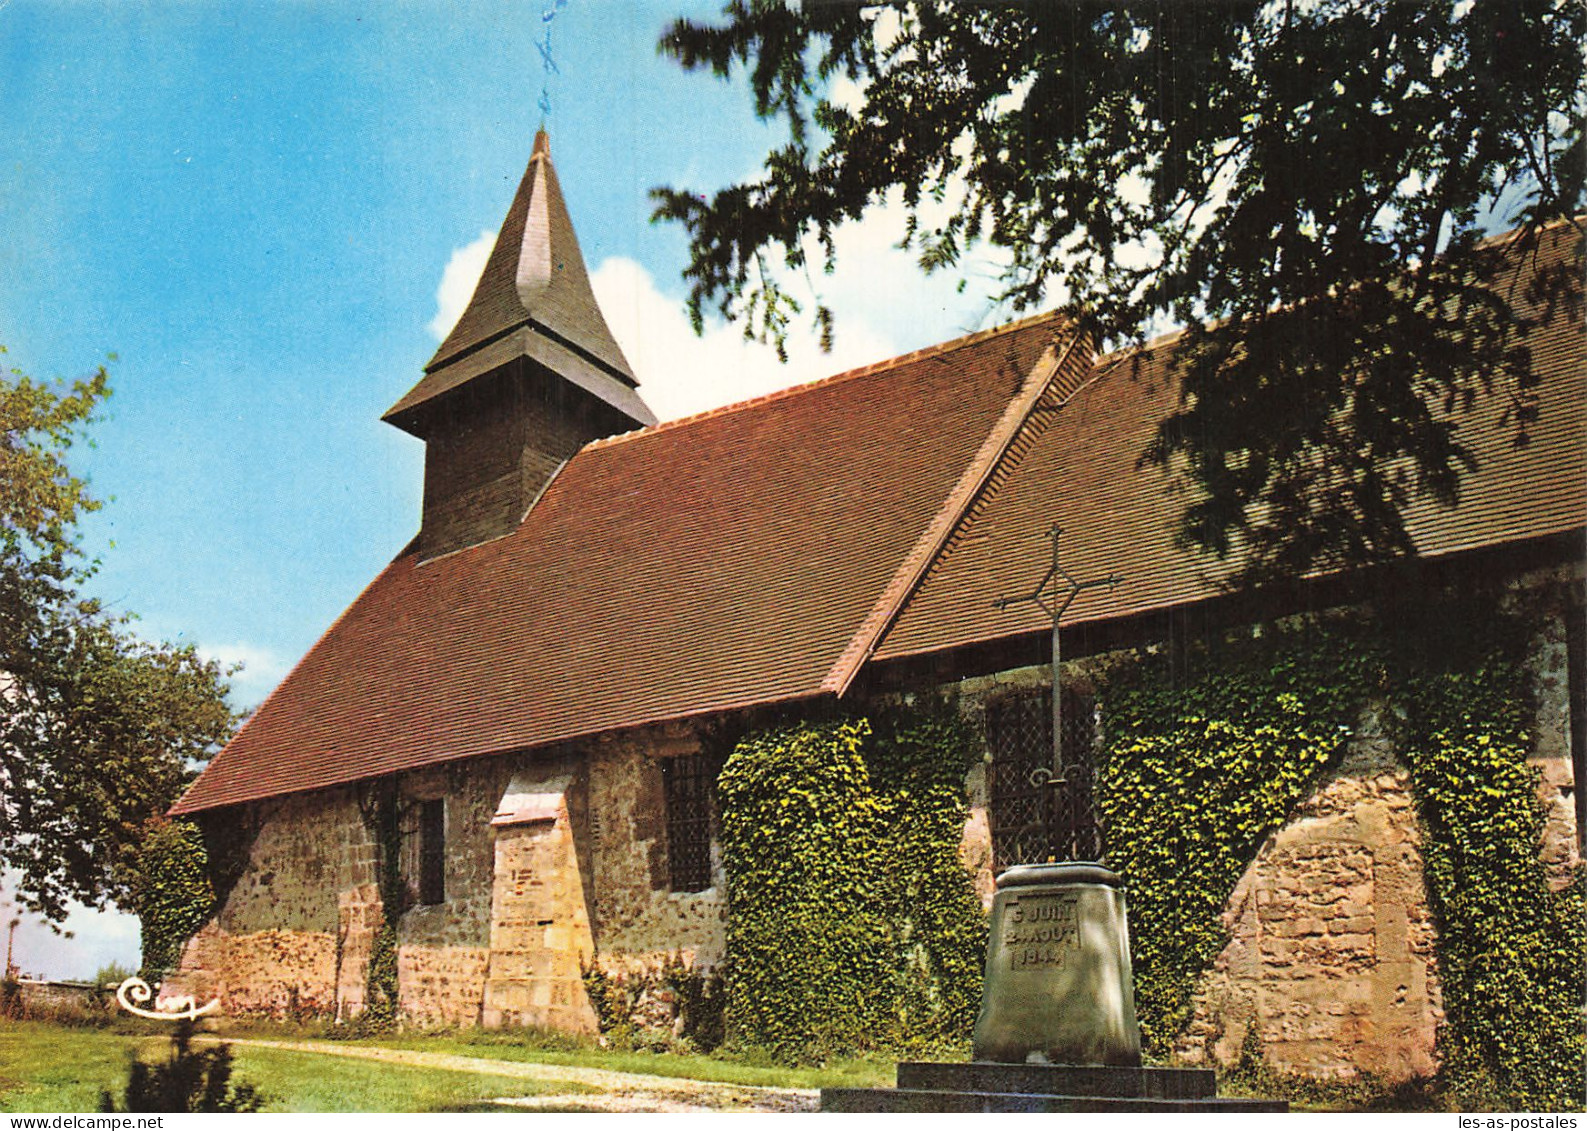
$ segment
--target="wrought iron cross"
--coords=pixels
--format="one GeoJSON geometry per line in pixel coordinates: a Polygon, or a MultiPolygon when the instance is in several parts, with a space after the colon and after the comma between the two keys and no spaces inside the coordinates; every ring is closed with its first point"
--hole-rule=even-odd
{"type": "Polygon", "coordinates": [[[1060,629],[1062,617],[1081,593],[1094,588],[1114,588],[1123,580],[1116,575],[1079,582],[1064,569],[1059,560],[1059,539],[1063,529],[1055,524],[1048,533],[1052,543],[1052,563],[1033,591],[1023,596],[1001,597],[992,602],[995,608],[1004,609],[1017,604],[1034,603],[1050,615],[1052,624],[1052,723],[1053,767],[1039,767],[1031,772],[1032,785],[1058,785],[1068,781],[1063,750],[1060,629]]]}

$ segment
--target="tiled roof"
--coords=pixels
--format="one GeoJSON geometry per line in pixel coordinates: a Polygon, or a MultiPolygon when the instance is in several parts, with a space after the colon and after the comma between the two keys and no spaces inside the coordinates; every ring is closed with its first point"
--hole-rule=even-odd
{"type": "MultiPolygon", "coordinates": [[[[1175,528],[1186,501],[1159,468],[1138,466],[1158,421],[1177,407],[1177,390],[1168,366],[1171,339],[1147,348],[1137,367],[1127,355],[1099,358],[1095,376],[1062,409],[1050,415],[1001,488],[983,501],[959,529],[876,651],[876,659],[892,659],[1048,629],[1048,618],[1030,604],[993,609],[992,598],[1026,594],[1050,564],[1049,529],[1059,524],[1064,566],[1078,580],[1118,573],[1124,584],[1085,593],[1066,616],[1066,626],[1142,613],[1217,594],[1218,562],[1175,546],[1175,528]]],[[[1587,336],[1579,318],[1561,309],[1529,336],[1534,371],[1540,376],[1541,414],[1523,448],[1514,445],[1515,428],[1499,421],[1508,405],[1503,394],[1483,399],[1459,427],[1481,467],[1463,480],[1459,506],[1451,510],[1425,500],[1412,505],[1406,520],[1419,554],[1431,557],[1569,531],[1587,524],[1587,336]]],[[[1544,234],[1538,262],[1561,262],[1578,239],[1575,228],[1563,224],[1544,234]]],[[[1537,313],[1522,297],[1521,313],[1537,313]]],[[[1523,285],[1527,264],[1517,263],[1523,285]]]]}
{"type": "Polygon", "coordinates": [[[289,675],[175,807],[186,812],[341,783],[456,758],[532,746],[659,720],[835,692],[847,683],[955,523],[954,513],[990,476],[1036,400],[1071,389],[1090,371],[1091,357],[1060,318],[1030,320],[755,401],[590,444],[562,469],[516,531],[502,538],[421,564],[411,546],[378,577],[289,675]]]}
{"type": "MultiPolygon", "coordinates": [[[[421,565],[412,547],[397,558],[317,644],[175,807],[187,812],[344,782],[467,756],[521,748],[721,710],[842,692],[863,664],[1041,631],[1043,615],[1031,608],[993,609],[992,597],[1025,593],[1048,564],[1047,529],[1064,526],[1064,564],[1077,577],[1121,573],[1118,589],[1089,593],[1071,610],[1070,624],[1142,613],[1216,594],[1212,564],[1174,546],[1174,528],[1183,502],[1159,471],[1137,464],[1158,420],[1177,404],[1164,342],[1140,357],[1107,357],[1094,365],[1060,319],[1035,319],[806,386],[585,446],[564,468],[513,534],[421,565]]],[[[1443,555],[1580,529],[1587,520],[1587,332],[1563,310],[1529,338],[1543,400],[1528,446],[1515,447],[1497,396],[1461,425],[1482,466],[1465,480],[1459,508],[1415,505],[1408,525],[1422,554],[1443,555]]],[[[1543,254],[1562,258],[1575,232],[1555,229],[1543,254]]]]}
{"type": "Polygon", "coordinates": [[[637,383],[593,296],[583,258],[550,155],[544,130],[536,135],[533,153],[469,303],[427,366],[425,376],[384,415],[388,421],[413,432],[416,408],[518,357],[526,356],[563,375],[625,412],[640,425],[654,423],[656,418],[633,390],[637,383]]]}

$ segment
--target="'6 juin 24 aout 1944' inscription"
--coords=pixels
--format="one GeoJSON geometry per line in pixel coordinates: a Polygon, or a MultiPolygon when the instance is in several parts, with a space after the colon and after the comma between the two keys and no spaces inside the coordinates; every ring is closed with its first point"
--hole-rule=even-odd
{"type": "Polygon", "coordinates": [[[1004,920],[1003,945],[1013,969],[1052,967],[1061,967],[1078,942],[1078,919],[1076,901],[1071,895],[1028,896],[1010,901],[1004,920]]]}

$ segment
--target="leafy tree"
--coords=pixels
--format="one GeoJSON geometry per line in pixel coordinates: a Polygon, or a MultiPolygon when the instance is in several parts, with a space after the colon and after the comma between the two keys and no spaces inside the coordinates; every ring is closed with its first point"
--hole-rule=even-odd
{"type": "MultiPolygon", "coordinates": [[[[779,287],[772,260],[803,269],[810,254],[833,268],[833,231],[894,194],[908,212],[901,238],[926,270],[952,269],[975,243],[999,248],[1008,263],[999,297],[1017,309],[1062,298],[1084,312],[1107,342],[1125,342],[1165,323],[1188,326],[1174,353],[1184,398],[1146,454],[1199,484],[1183,519],[1183,539],[1218,554],[1244,553],[1249,576],[1382,558],[1410,549],[1401,510],[1419,495],[1454,504],[1462,474],[1474,465],[1458,424],[1484,391],[1502,390],[1519,440],[1537,409],[1511,265],[1528,254],[1544,226],[1583,208],[1586,8],[1575,0],[1269,0],[1193,5],[1176,0],[967,4],[930,0],[854,5],[731,0],[720,25],[677,22],[661,43],[685,68],[746,72],[758,116],[785,120],[788,140],[767,155],[764,175],[709,195],[659,188],[657,217],[682,222],[691,237],[690,308],[697,325],[707,304],[778,341],[800,304],[779,287]],[[1506,249],[1480,240],[1496,201],[1523,235],[1506,249]]],[[[1579,298],[1579,260],[1538,273],[1531,297],[1579,298]]],[[[832,314],[818,304],[814,319],[829,336],[832,314]]]]}
{"type": "Polygon", "coordinates": [[[53,920],[63,918],[70,898],[92,905],[130,901],[140,830],[147,820],[165,810],[192,776],[194,766],[229,735],[235,720],[224,699],[227,687],[219,665],[201,659],[191,647],[148,644],[78,590],[94,570],[76,543],[75,522],[98,505],[65,457],[110,390],[102,368],[94,376],[65,385],[34,381],[16,370],[0,377],[0,866],[17,874],[16,902],[53,920]]]}
{"type": "Polygon", "coordinates": [[[127,967],[116,961],[112,962],[106,965],[99,967],[93,975],[92,982],[96,987],[118,986],[135,975],[136,971],[127,967]]]}

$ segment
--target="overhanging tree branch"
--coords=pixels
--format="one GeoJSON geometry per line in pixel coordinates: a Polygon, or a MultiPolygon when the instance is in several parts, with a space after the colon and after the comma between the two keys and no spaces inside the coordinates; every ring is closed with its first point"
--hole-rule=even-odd
{"type": "MultiPolygon", "coordinates": [[[[765,177],[709,196],[660,188],[656,216],[684,223],[691,241],[689,306],[697,326],[706,305],[776,342],[788,331],[778,278],[748,275],[748,264],[768,251],[800,267],[807,235],[816,234],[831,268],[833,231],[899,190],[907,210],[903,236],[927,270],[954,269],[977,243],[1000,250],[1008,262],[996,297],[1015,310],[1040,304],[1060,286],[1114,344],[1127,343],[1166,318],[1188,326],[1176,355],[1182,400],[1147,455],[1185,470],[1199,489],[1182,526],[1189,543],[1221,555],[1243,542],[1258,573],[1388,557],[1408,547],[1402,512],[1419,494],[1451,502],[1470,462],[1446,410],[1468,411],[1497,374],[1524,397],[1530,375],[1519,313],[1480,238],[1498,186],[1524,183],[1529,193],[1505,220],[1538,229],[1583,209],[1583,42],[1587,13],[1576,0],[1476,0],[1475,4],[1332,0],[1310,5],[1067,2],[976,5],[910,0],[865,7],[734,0],[717,26],[677,23],[662,44],[683,66],[746,76],[757,115],[784,121],[791,141],[769,154],[765,177]],[[947,219],[923,224],[921,202],[951,203],[947,219]],[[830,83],[840,76],[861,93],[838,105],[830,83]],[[1159,252],[1154,268],[1128,258],[1140,247],[1159,252]],[[1325,316],[1315,302],[1330,296],[1341,308],[1325,316]]],[[[1580,290],[1580,270],[1563,269],[1548,282],[1569,300],[1580,290]]]]}

